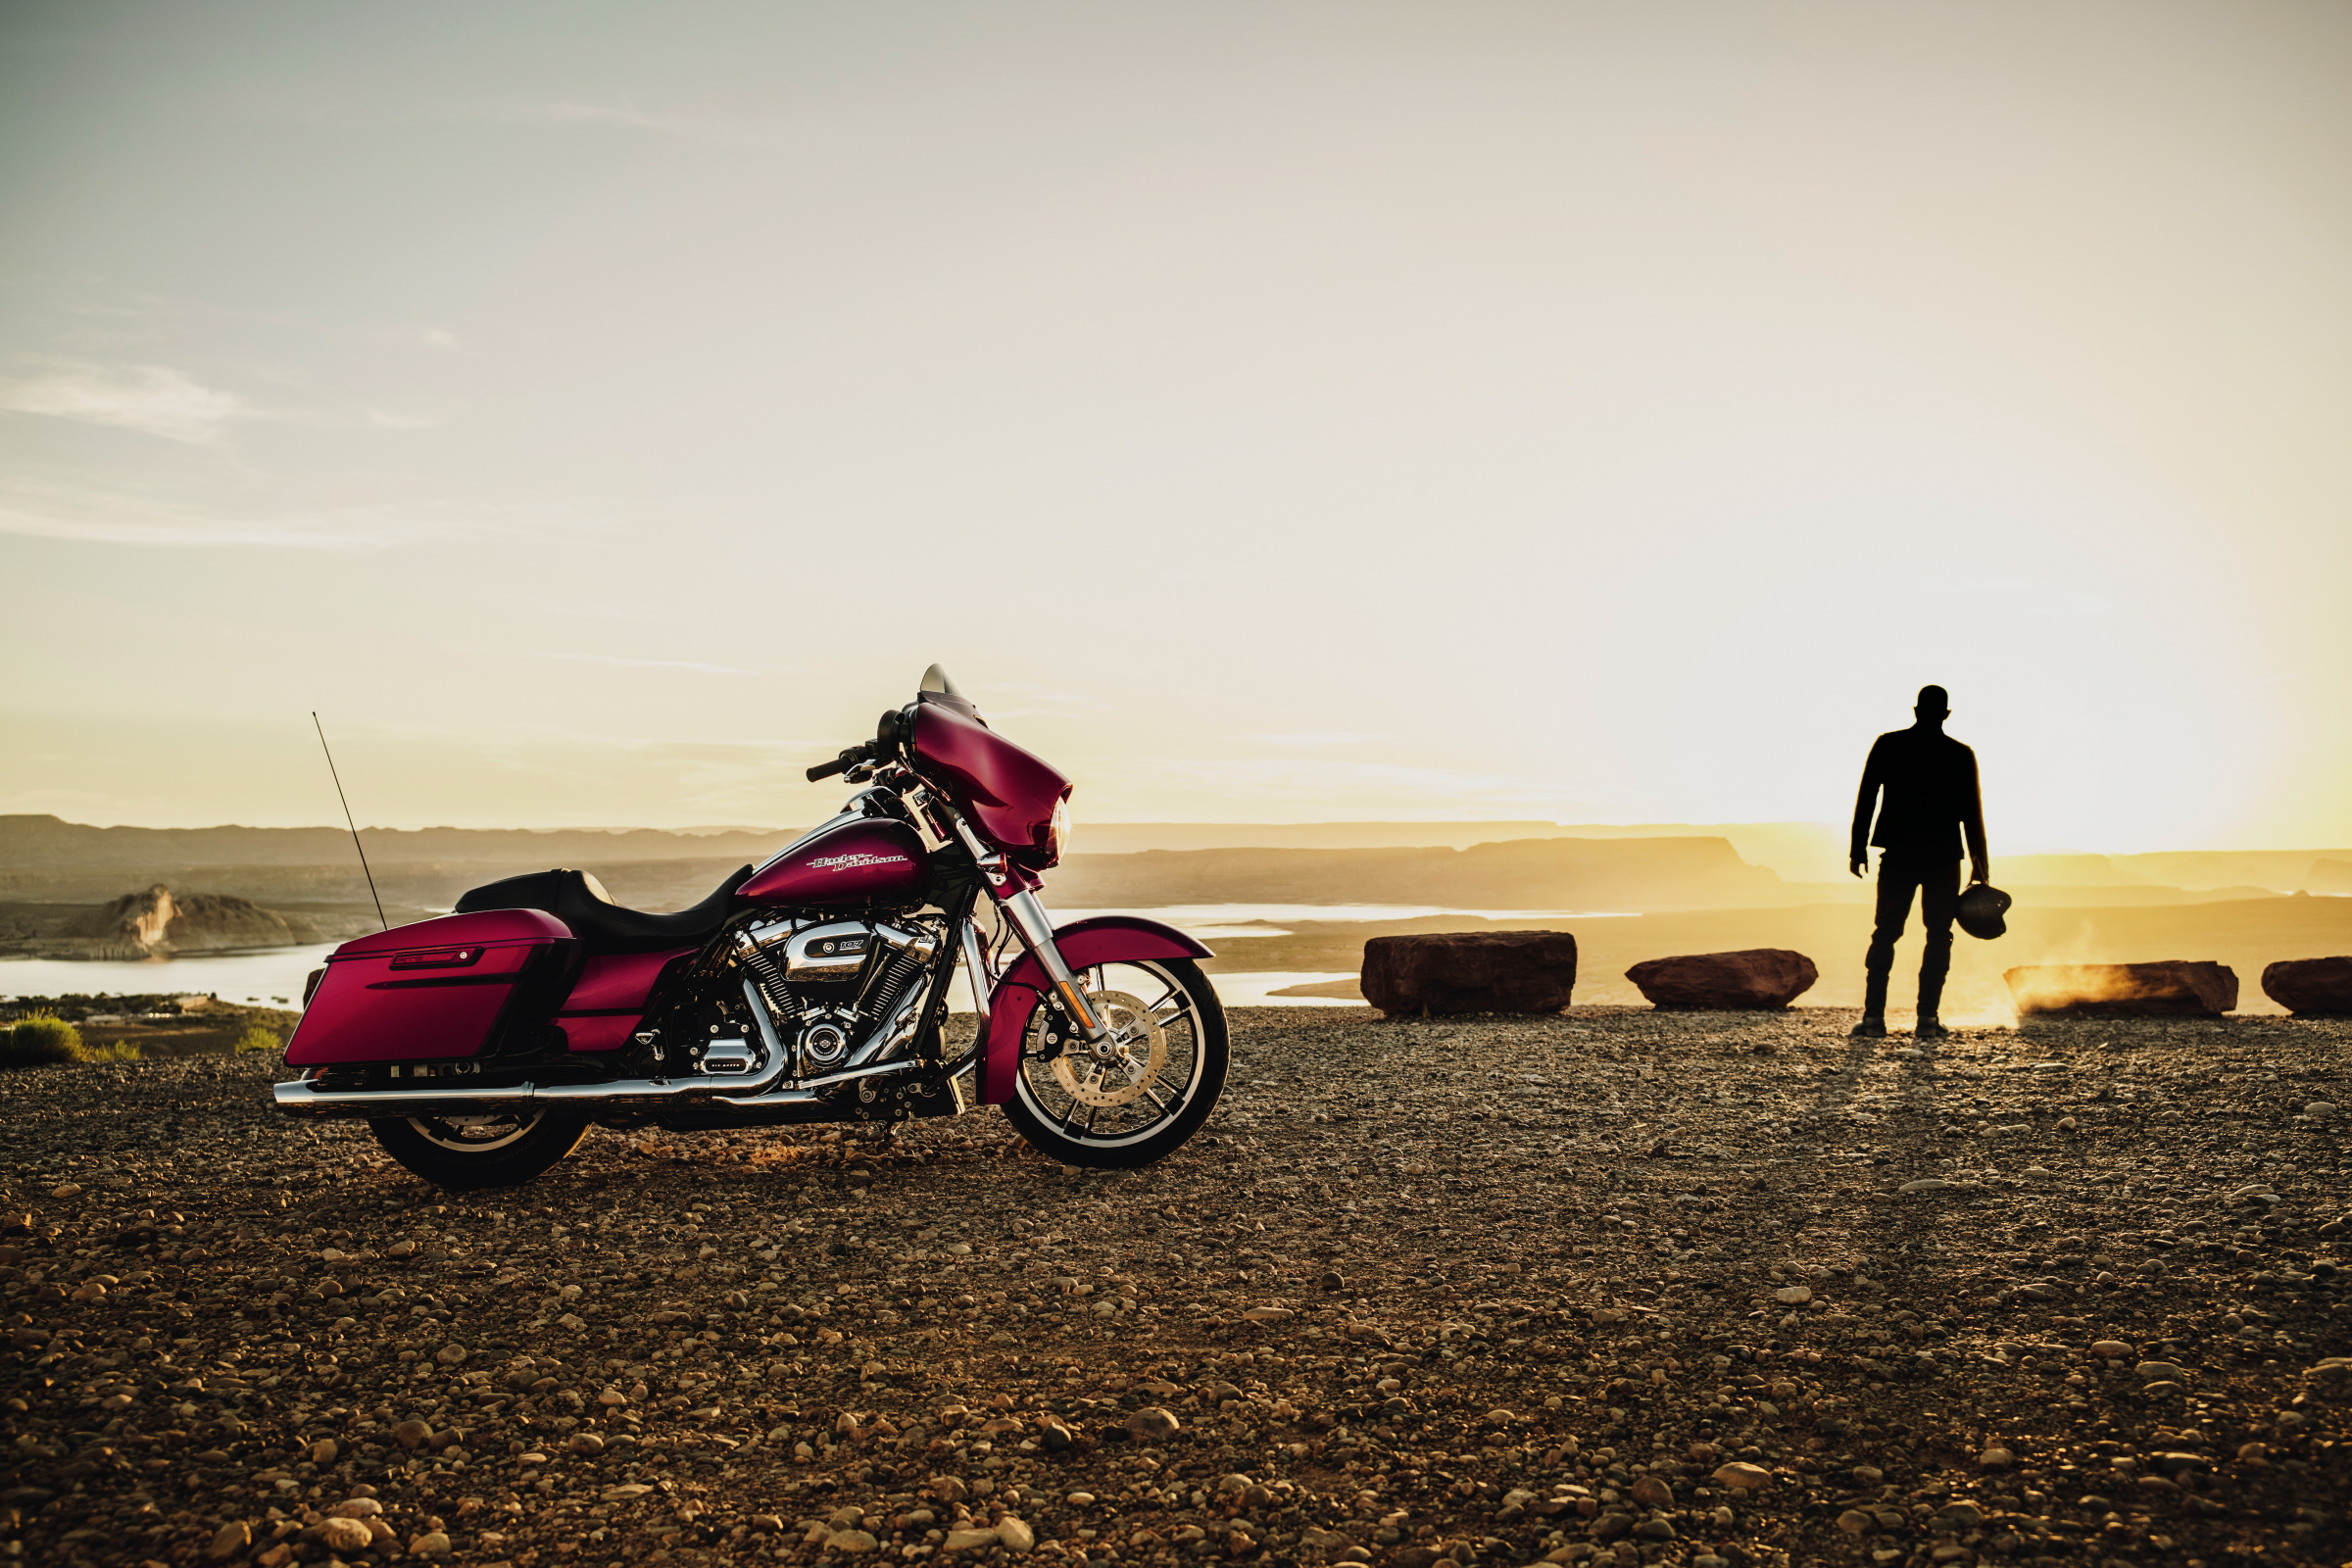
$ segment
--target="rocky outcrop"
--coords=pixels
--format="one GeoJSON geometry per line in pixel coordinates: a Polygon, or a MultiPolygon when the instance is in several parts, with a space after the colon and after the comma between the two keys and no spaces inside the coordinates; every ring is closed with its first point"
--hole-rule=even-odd
{"type": "Polygon", "coordinates": [[[2142,963],[2028,966],[2007,970],[2004,977],[2021,1015],[2112,1017],[2219,1016],[2235,1008],[2239,985],[2233,970],[2213,961],[2168,960],[2142,963]]]}
{"type": "Polygon", "coordinates": [[[1668,1010],[1782,1010],[1818,981],[1818,968],[1807,956],[1788,950],[1759,949],[1704,955],[1674,956],[1643,960],[1625,973],[1654,1006],[1668,1010]]]}
{"type": "Polygon", "coordinates": [[[2261,977],[2262,989],[2272,1000],[2298,1016],[2352,1016],[2352,956],[2335,956],[2274,962],[2266,966],[2261,977]]]}
{"type": "Polygon", "coordinates": [[[209,894],[174,895],[168,886],[159,884],[67,920],[44,950],[44,956],[83,958],[147,958],[191,952],[285,946],[298,942],[298,935],[281,915],[239,898],[209,894]]]}
{"type": "Polygon", "coordinates": [[[1569,1005],[1576,976],[1577,953],[1575,937],[1565,932],[1508,931],[1378,937],[1366,942],[1360,983],[1365,1000],[1392,1017],[1488,1012],[1554,1013],[1569,1005]]]}

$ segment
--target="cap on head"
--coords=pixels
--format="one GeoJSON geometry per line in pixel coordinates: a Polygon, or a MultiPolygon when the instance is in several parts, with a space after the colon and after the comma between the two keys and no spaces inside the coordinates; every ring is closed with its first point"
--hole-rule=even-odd
{"type": "Polygon", "coordinates": [[[1948,692],[1939,685],[1931,684],[1920,688],[1914,710],[1924,714],[1930,713],[1940,715],[1949,713],[1948,692]]]}

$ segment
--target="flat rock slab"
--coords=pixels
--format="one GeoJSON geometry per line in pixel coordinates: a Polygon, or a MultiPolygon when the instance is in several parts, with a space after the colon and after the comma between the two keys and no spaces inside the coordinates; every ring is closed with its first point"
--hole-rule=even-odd
{"type": "Polygon", "coordinates": [[[2221,1016],[2236,1007],[2239,984],[2233,971],[2218,962],[2202,960],[2166,960],[2138,963],[2025,966],[2005,971],[2004,977],[2021,1015],[2109,1017],[2221,1016]]]}
{"type": "Polygon", "coordinates": [[[1642,960],[1625,973],[1654,1006],[1669,1010],[1781,1010],[1817,982],[1819,969],[1807,956],[1788,950],[1761,949],[1642,960]]]}
{"type": "Polygon", "coordinates": [[[1508,931],[1388,936],[1367,940],[1359,985],[1365,1000],[1392,1017],[1494,1012],[1547,1013],[1568,1007],[1577,972],[1576,938],[1565,932],[1508,931]]]}
{"type": "Polygon", "coordinates": [[[2265,966],[2261,979],[2262,989],[2271,999],[2299,1016],[2352,1016],[2352,956],[2278,961],[2265,966]]]}

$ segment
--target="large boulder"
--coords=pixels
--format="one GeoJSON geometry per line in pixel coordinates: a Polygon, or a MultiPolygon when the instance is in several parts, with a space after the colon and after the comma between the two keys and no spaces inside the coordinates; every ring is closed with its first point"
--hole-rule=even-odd
{"type": "Polygon", "coordinates": [[[2006,970],[2004,977],[2021,1015],[2107,1017],[2216,1016],[2235,1008],[2239,984],[2233,971],[2216,961],[2169,960],[2141,963],[2027,966],[2006,970]]]}
{"type": "Polygon", "coordinates": [[[2261,976],[2262,989],[2271,999],[2299,1016],[2352,1016],[2352,956],[2271,962],[2261,976]]]}
{"type": "Polygon", "coordinates": [[[1577,950],[1574,936],[1564,932],[1501,931],[1379,937],[1367,940],[1359,985],[1366,1000],[1391,1016],[1489,1012],[1554,1013],[1569,1005],[1576,975],[1577,950]]]}
{"type": "Polygon", "coordinates": [[[1817,982],[1818,968],[1807,956],[1788,950],[1760,949],[1725,953],[1653,958],[1637,963],[1625,973],[1656,1008],[1672,1010],[1781,1010],[1817,982]]]}

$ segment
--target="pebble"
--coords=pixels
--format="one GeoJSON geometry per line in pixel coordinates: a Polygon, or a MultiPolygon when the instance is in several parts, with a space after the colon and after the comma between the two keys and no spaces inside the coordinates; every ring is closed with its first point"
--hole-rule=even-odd
{"type": "Polygon", "coordinates": [[[2180,1367],[2173,1363],[2155,1360],[2145,1360],[2134,1365],[2134,1374],[2144,1382],[2166,1381],[2178,1383],[2186,1383],[2191,1375],[2180,1367]]]}
{"type": "Polygon", "coordinates": [[[233,1520],[220,1526],[204,1549],[207,1559],[217,1561],[242,1554],[252,1544],[252,1529],[246,1521],[233,1520]]]}
{"type": "Polygon", "coordinates": [[[375,1538],[366,1522],[346,1517],[330,1516],[320,1521],[318,1527],[318,1541],[329,1550],[339,1554],[354,1554],[370,1548],[375,1538]]]}
{"type": "Polygon", "coordinates": [[[1999,1446],[1987,1446],[1981,1451],[1977,1458],[1978,1467],[1983,1470],[2006,1470],[2014,1465],[2016,1456],[2012,1450],[1999,1446]]]}
{"type": "Polygon", "coordinates": [[[1810,1301],[1813,1298],[1813,1291],[1808,1287],[1799,1285],[1779,1288],[1772,1293],[1775,1300],[1785,1304],[1800,1304],[1810,1301]]]}
{"type": "Polygon", "coordinates": [[[1772,1485],[1773,1477],[1769,1471],[1757,1465],[1740,1461],[1732,1461],[1719,1466],[1712,1474],[1712,1478],[1719,1484],[1741,1491],[1760,1491],[1772,1485]]]}
{"type": "Polygon", "coordinates": [[[1675,1494],[1667,1483],[1655,1476],[1645,1474],[1636,1479],[1629,1491],[1633,1500],[1646,1508],[1672,1508],[1675,1504],[1675,1494]]]}
{"type": "Polygon", "coordinates": [[[2090,1354],[2101,1359],[2112,1360],[2125,1359],[2134,1354],[2134,1348],[2125,1342],[2113,1340],[2098,1340],[2088,1347],[2090,1354]]]}
{"type": "Polygon", "coordinates": [[[1027,1552],[1037,1544],[1033,1528],[1019,1517],[1007,1514],[997,1522],[994,1535],[1006,1551],[1017,1553],[1027,1552]]]}
{"type": "Polygon", "coordinates": [[[1163,1407],[1144,1406],[1130,1413],[1123,1424],[1128,1433],[1139,1443],[1152,1444],[1164,1443],[1182,1431],[1182,1424],[1178,1417],[1163,1407]]]}
{"type": "Polygon", "coordinates": [[[853,1554],[863,1554],[875,1551],[880,1544],[874,1535],[862,1529],[851,1528],[835,1532],[824,1543],[825,1548],[832,1551],[853,1554]]]}
{"type": "Polygon", "coordinates": [[[1901,1184],[1897,1191],[1901,1193],[1912,1193],[1935,1192],[1945,1190],[1951,1185],[1947,1180],[1937,1177],[1918,1178],[1901,1184]]]}
{"type": "Polygon", "coordinates": [[[2324,1100],[2317,1100],[2305,1104],[2304,1113],[2316,1117],[2333,1116],[2339,1108],[2335,1102],[2324,1100]]]}

